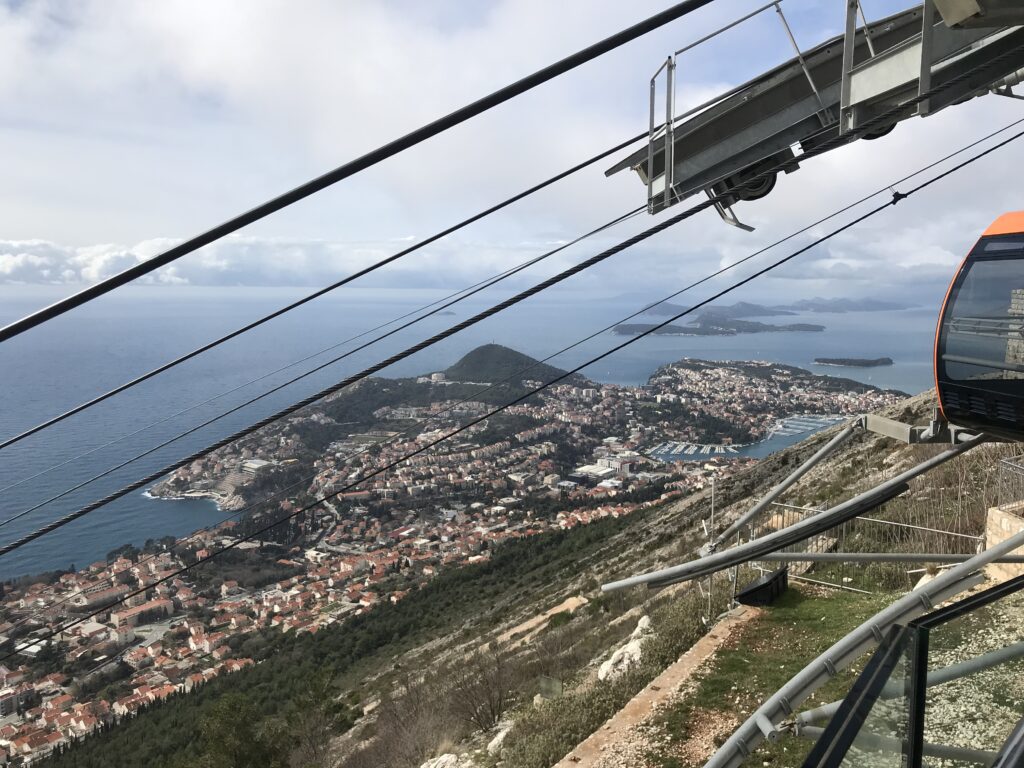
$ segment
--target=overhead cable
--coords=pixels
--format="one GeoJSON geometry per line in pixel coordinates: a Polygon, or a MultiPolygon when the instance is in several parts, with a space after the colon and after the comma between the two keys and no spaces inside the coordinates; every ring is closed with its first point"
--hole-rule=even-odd
{"type": "MultiPolygon", "coordinates": [[[[450,404],[433,416],[437,417],[453,411],[468,402],[475,401],[488,392],[504,385],[521,379],[532,370],[613,329],[617,326],[646,313],[650,307],[665,303],[712,279],[730,271],[768,251],[886,192],[914,177],[918,176],[1008,130],[1024,122],[1021,118],[979,138],[901,178],[836,210],[832,213],[798,229],[768,245],[658,300],[566,346],[542,359],[534,361],[499,381],[489,384],[476,392],[450,404]]],[[[265,498],[250,503],[223,519],[200,530],[212,530],[224,523],[240,517],[258,504],[264,504],[278,500],[300,486],[307,484],[314,479],[315,475],[299,480],[265,498]]],[[[356,452],[352,457],[357,457],[367,452],[368,448],[356,452]]],[[[33,617],[29,616],[16,622],[16,627],[33,617]]],[[[413,427],[409,427],[402,436],[411,433],[413,427]]],[[[422,424],[426,419],[416,420],[417,425],[422,424]]],[[[437,302],[426,307],[433,307],[437,302]]]]}
{"type": "MultiPolygon", "coordinates": [[[[461,433],[553,386],[686,316],[718,300],[741,287],[791,261],[799,256],[895,205],[909,197],[1024,136],[1022,131],[916,186],[905,193],[894,192],[891,200],[834,229],[805,246],[775,261],[688,308],[601,353],[514,399],[421,446],[341,487],[226,545],[191,564],[171,572],[145,588],[150,589],[164,582],[178,577],[198,566],[261,535],[366,482],[427,451],[461,433]]],[[[121,603],[142,591],[137,590],[65,625],[49,634],[45,641],[121,603]]],[[[16,649],[0,659],[1,662],[17,654],[16,649]]],[[[43,529],[38,535],[49,532],[43,529]]]]}
{"type": "Polygon", "coordinates": [[[631,237],[487,309],[345,379],[297,402],[196,452],[99,499],[74,512],[69,513],[14,541],[0,547],[0,556],[19,548],[25,544],[158,479],[168,473],[329,395],[341,390],[493,316],[647,239],[686,218],[684,212],[631,237]]]}
{"type": "MultiPolygon", "coordinates": [[[[426,313],[433,308],[449,300],[469,297],[469,292],[482,286],[488,287],[496,282],[536,263],[541,257],[534,257],[530,260],[431,302],[341,341],[330,345],[203,400],[188,406],[162,418],[40,471],[1,488],[0,495],[44,475],[80,460],[183,415],[280,373],[295,367],[362,338],[421,313],[426,313]]],[[[642,206],[634,212],[643,211],[642,206]]],[[[0,527],[4,526],[5,522],[0,522],[0,527]]],[[[425,314],[421,319],[430,316],[425,314]]]]}
{"type": "MultiPolygon", "coordinates": [[[[537,186],[420,243],[300,300],[153,370],[8,439],[0,442],[0,450],[105,400],[174,366],[254,328],[370,271],[469,223],[565,176],[615,151],[613,148],[537,186]]],[[[998,66],[1006,59],[1024,50],[1024,46],[1018,46],[972,69],[870,119],[856,128],[820,142],[799,156],[802,162],[850,142],[855,138],[884,126],[909,109],[980,73],[998,66]]],[[[739,189],[756,186],[762,180],[791,168],[793,161],[782,161],[759,172],[743,182],[739,189]]],[[[692,215],[721,203],[729,204],[737,189],[716,195],[709,194],[708,199],[690,207],[684,213],[692,215]]],[[[645,133],[619,145],[618,150],[648,135],[645,133]]],[[[824,129],[818,133],[824,135],[829,132],[824,129]]],[[[0,328],[0,342],[4,338],[0,328]]]]}
{"type": "Polygon", "coordinates": [[[1,450],[105,401],[181,364],[217,347],[266,323],[425,247],[553,184],[634,143],[647,135],[646,132],[623,142],[513,196],[364,268],[240,327],[155,368],[31,427],[11,437],[0,440],[1,450]]]}
{"type": "Polygon", "coordinates": [[[578,237],[523,263],[516,267],[479,284],[471,289],[417,317],[411,319],[339,355],[293,377],[161,442],[46,499],[0,522],[0,528],[17,520],[127,466],[211,425],[216,422],[339,362],[457,304],[462,301],[560,252],[616,225],[634,216],[644,208],[638,208],[614,219],[578,237]]]}
{"type": "Polygon", "coordinates": [[[137,265],[31,314],[0,329],[0,343],[168,264],[196,250],[423,142],[644,35],[709,4],[714,0],[685,0],[671,7],[539,70],[525,77],[297,187],[137,265]]]}
{"type": "MultiPolygon", "coordinates": [[[[535,295],[667,229],[692,215],[691,210],[685,210],[528,289],[485,310],[362,371],[301,400],[192,454],[59,518],[19,538],[0,547],[1,557],[125,495],[159,479],[165,475],[269,424],[398,362],[535,295]]],[[[1021,137],[1024,132],[1019,132],[921,184],[906,193],[893,192],[892,200],[869,211],[819,239],[741,280],[709,299],[656,325],[587,363],[591,364],[629,345],[785,263],[821,243],[863,221],[1021,137]]]]}

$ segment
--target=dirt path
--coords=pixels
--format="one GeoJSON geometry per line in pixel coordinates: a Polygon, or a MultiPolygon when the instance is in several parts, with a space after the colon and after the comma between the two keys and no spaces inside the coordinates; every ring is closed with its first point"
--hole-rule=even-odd
{"type": "Polygon", "coordinates": [[[525,642],[530,642],[535,635],[545,626],[551,617],[558,613],[567,612],[572,613],[580,607],[588,603],[587,598],[580,596],[574,596],[568,598],[561,603],[534,617],[508,630],[498,637],[498,642],[504,643],[514,638],[516,642],[512,645],[518,645],[525,642]]]}
{"type": "Polygon", "coordinates": [[[642,748],[636,745],[639,735],[634,730],[644,722],[660,704],[667,700],[686,683],[695,671],[715,653],[728,638],[734,629],[758,615],[759,609],[741,606],[733,611],[631,700],[599,729],[552,768],[611,768],[622,765],[632,768],[640,764],[642,748]]]}

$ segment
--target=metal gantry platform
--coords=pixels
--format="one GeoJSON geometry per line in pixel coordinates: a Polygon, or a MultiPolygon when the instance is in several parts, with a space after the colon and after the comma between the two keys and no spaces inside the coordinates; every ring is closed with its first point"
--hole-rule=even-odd
{"type": "Polygon", "coordinates": [[[747,229],[731,210],[735,202],[760,199],[773,190],[778,173],[798,170],[802,156],[829,141],[838,147],[847,140],[881,138],[908,117],[931,115],[949,106],[991,92],[1012,96],[1012,86],[1024,79],[1024,27],[1024,7],[1008,0],[932,0],[869,24],[859,0],[845,3],[845,32],[806,51],[801,50],[777,0],[674,52],[659,66],[650,82],[649,143],[607,170],[606,176],[631,168],[646,186],[649,212],[654,214],[702,191],[716,200],[716,209],[726,222],[747,229]],[[795,53],[792,59],[748,82],[678,115],[675,97],[679,58],[695,47],[763,13],[774,10],[795,53]],[[883,124],[863,129],[882,115],[891,115],[883,124]],[[937,94],[921,101],[921,95],[937,89],[937,94]]]}

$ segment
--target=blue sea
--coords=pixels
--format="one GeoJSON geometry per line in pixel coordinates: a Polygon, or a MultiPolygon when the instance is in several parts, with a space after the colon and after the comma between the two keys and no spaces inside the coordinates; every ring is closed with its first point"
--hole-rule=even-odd
{"type": "MultiPolygon", "coordinates": [[[[185,413],[176,413],[439,298],[442,292],[363,290],[325,297],[105,403],[0,452],[0,522],[296,374],[369,340],[364,338],[185,413]]],[[[204,288],[140,286],[126,288],[0,345],[0,438],[11,436],[305,294],[301,289],[204,288]]],[[[777,321],[822,323],[828,329],[821,333],[775,333],[726,337],[648,337],[582,371],[594,381],[641,385],[659,365],[685,357],[718,360],[772,360],[916,394],[931,386],[930,346],[934,327],[934,310],[905,310],[896,312],[798,315],[777,321]],[[851,369],[813,366],[814,357],[893,357],[895,365],[883,368],[851,369]]],[[[456,314],[432,317],[208,427],[20,519],[0,527],[0,543],[6,543],[286,405],[462,319],[507,295],[491,293],[455,308],[456,314]]],[[[94,562],[119,545],[169,535],[180,536],[225,518],[209,500],[167,501],[148,499],[138,491],[0,559],[0,579],[94,562]]],[[[406,376],[441,370],[478,345],[495,341],[541,359],[638,309],[640,303],[614,297],[584,301],[569,291],[541,295],[387,369],[381,375],[406,376]]],[[[69,293],[68,288],[0,287],[0,323],[6,323],[69,293]]],[[[627,339],[606,332],[549,362],[566,370],[627,339]]],[[[658,322],[644,316],[633,322],[658,322]]]]}

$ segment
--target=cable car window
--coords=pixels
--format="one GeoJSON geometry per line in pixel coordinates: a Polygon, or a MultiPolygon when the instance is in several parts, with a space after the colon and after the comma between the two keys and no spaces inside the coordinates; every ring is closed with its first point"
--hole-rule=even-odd
{"type": "Polygon", "coordinates": [[[941,345],[941,358],[946,375],[952,381],[988,380],[992,382],[1024,379],[1024,270],[1019,259],[998,256],[990,258],[969,258],[963,275],[954,288],[943,322],[941,345]]]}
{"type": "Polygon", "coordinates": [[[991,253],[1007,251],[1015,251],[1024,249],[1024,240],[1018,239],[998,239],[1000,240],[991,239],[984,242],[980,250],[987,253],[991,253]]]}

